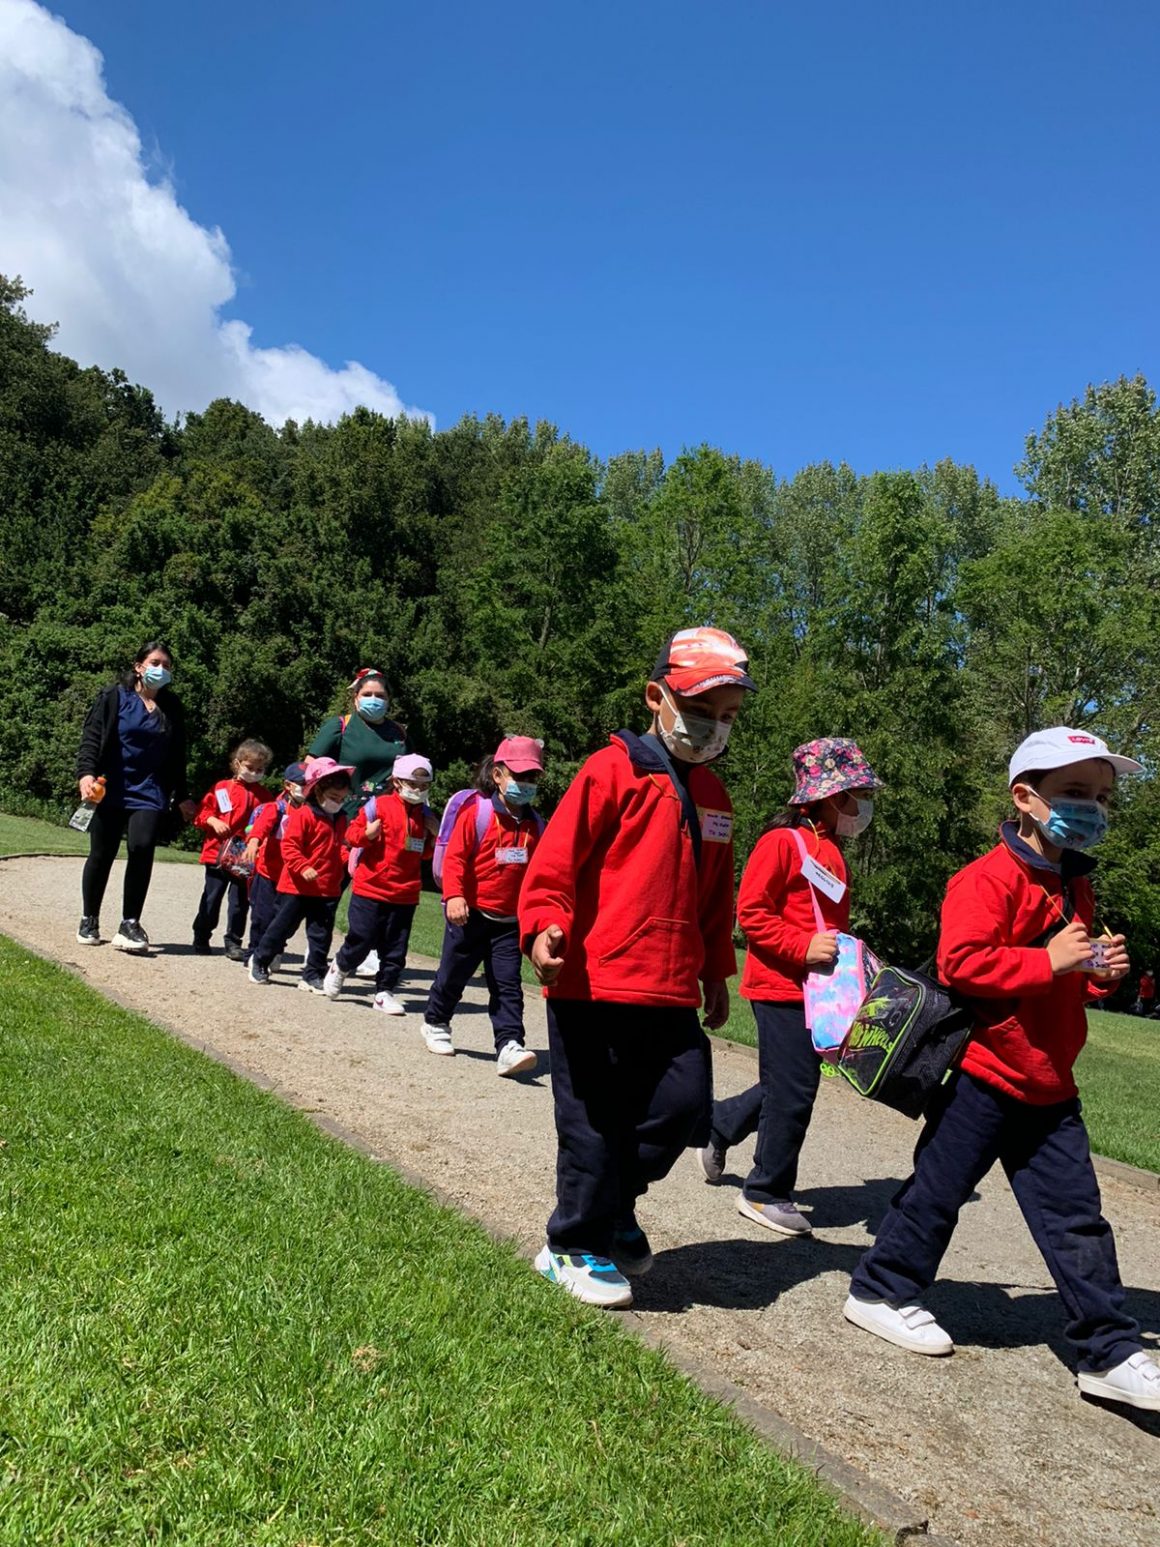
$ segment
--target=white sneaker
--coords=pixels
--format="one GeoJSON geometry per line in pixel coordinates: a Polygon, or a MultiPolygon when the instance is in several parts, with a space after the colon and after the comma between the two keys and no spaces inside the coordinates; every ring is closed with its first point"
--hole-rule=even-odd
{"type": "Polygon", "coordinates": [[[347,975],[339,970],[336,959],[330,963],[323,981],[323,994],[330,999],[338,999],[347,975]]]}
{"type": "Polygon", "coordinates": [[[869,1301],[857,1298],[851,1294],[845,1304],[843,1314],[851,1323],[909,1351],[932,1356],[950,1355],[955,1351],[953,1341],[928,1310],[916,1303],[895,1308],[884,1301],[869,1301]]]}
{"type": "Polygon", "coordinates": [[[535,1051],[527,1048],[513,1039],[505,1043],[500,1049],[497,1056],[497,1074],[501,1077],[506,1077],[534,1069],[539,1059],[535,1051]]]}
{"type": "Polygon", "coordinates": [[[361,978],[376,978],[380,968],[378,952],[372,950],[357,969],[355,975],[361,978]]]}
{"type": "Polygon", "coordinates": [[[404,1016],[406,1012],[405,1006],[388,991],[380,991],[374,996],[373,1009],[389,1016],[404,1016]]]}
{"type": "Polygon", "coordinates": [[[453,1055],[455,1050],[452,1043],[450,1026],[430,1023],[425,1020],[421,1028],[422,1035],[428,1051],[437,1054],[446,1056],[453,1055]]]}
{"type": "Polygon", "coordinates": [[[632,1287],[610,1259],[587,1254],[577,1255],[553,1253],[546,1244],[535,1259],[535,1268],[542,1276],[564,1288],[575,1297],[586,1303],[606,1308],[628,1307],[632,1302],[632,1287]]]}
{"type": "Polygon", "coordinates": [[[1116,1366],[1101,1372],[1080,1372],[1077,1377],[1078,1389],[1084,1394],[1150,1411],[1160,1411],[1160,1365],[1142,1349],[1116,1366]]]}

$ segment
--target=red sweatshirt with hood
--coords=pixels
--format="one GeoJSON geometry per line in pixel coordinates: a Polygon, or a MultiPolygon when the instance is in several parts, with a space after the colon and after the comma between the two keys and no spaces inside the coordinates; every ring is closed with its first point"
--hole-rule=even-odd
{"type": "Polygon", "coordinates": [[[232,776],[219,782],[203,796],[192,825],[207,834],[200,855],[200,862],[205,865],[216,866],[223,841],[243,836],[251,814],[265,792],[261,785],[251,785],[232,776]],[[228,824],[229,831],[225,836],[213,833],[208,824],[212,817],[228,824]]]}
{"type": "Polygon", "coordinates": [[[1034,1106],[1063,1102],[1078,1094],[1071,1070],[1087,1038],[1086,1004],[1105,995],[1084,972],[1054,975],[1046,946],[1068,919],[1077,915],[1091,931],[1095,900],[1088,875],[1096,863],[1090,856],[1064,851],[1060,865],[1050,862],[1019,837],[1015,822],[1005,822],[1000,829],[1000,844],[950,878],[942,909],[937,969],[944,982],[972,1000],[976,1026],[962,1061],[963,1070],[1004,1093],[1034,1106]]]}
{"type": "Polygon", "coordinates": [[[732,939],[733,870],[732,809],[728,793],[715,773],[702,764],[680,767],[700,816],[702,843],[699,864],[682,806],[657,740],[622,731],[584,763],[557,808],[530,863],[518,906],[521,943],[526,954],[542,930],[557,925],[566,937],[564,965],[558,981],[546,991],[549,997],[690,1008],[701,1004],[700,982],[726,979],[737,971],[732,939]]]}

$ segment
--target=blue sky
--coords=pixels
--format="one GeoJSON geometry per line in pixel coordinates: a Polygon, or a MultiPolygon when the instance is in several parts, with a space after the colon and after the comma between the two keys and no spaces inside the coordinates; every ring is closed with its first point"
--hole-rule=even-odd
{"type": "Polygon", "coordinates": [[[195,222],[225,232],[239,286],[225,313],[246,320],[258,345],[298,344],[335,366],[357,359],[446,426],[468,411],[551,419],[599,452],[711,442],[789,473],[812,460],[845,458],[861,471],[955,457],[1010,488],[1025,434],[1090,381],[1141,371],[1160,384],[1157,290],[1160,9],[1154,3],[764,4],[398,5],[349,0],[334,6],[255,0],[158,6],[154,0],[65,0],[56,13],[104,53],[106,82],[195,222]]]}

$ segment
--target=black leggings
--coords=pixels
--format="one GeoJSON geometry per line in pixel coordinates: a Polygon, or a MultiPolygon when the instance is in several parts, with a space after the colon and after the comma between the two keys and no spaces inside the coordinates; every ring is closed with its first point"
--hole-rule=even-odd
{"type": "Polygon", "coordinates": [[[155,850],[165,812],[157,809],[131,809],[110,806],[105,802],[97,806],[89,828],[90,852],[82,875],[82,907],[85,916],[98,918],[113,863],[123,837],[127,837],[127,860],[123,892],[122,919],[139,919],[143,911],[151,878],[155,850]]]}

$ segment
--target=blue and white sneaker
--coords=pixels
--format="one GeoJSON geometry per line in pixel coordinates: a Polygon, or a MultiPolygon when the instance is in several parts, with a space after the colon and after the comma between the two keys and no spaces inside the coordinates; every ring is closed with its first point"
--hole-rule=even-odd
{"type": "Polygon", "coordinates": [[[632,1305],[632,1290],[627,1280],[610,1259],[589,1254],[556,1254],[546,1244],[535,1259],[535,1268],[542,1276],[564,1288],[581,1301],[604,1308],[620,1308],[632,1305]]]}
{"type": "Polygon", "coordinates": [[[631,1276],[641,1276],[648,1273],[652,1267],[654,1260],[649,1241],[644,1231],[634,1218],[622,1226],[618,1226],[614,1231],[612,1252],[615,1263],[623,1274],[631,1276]]]}

